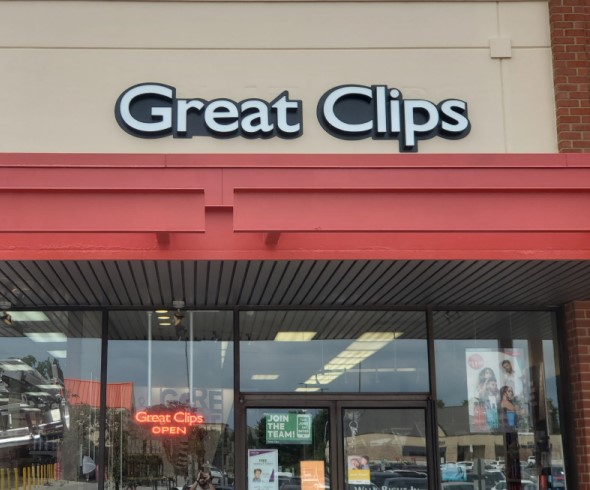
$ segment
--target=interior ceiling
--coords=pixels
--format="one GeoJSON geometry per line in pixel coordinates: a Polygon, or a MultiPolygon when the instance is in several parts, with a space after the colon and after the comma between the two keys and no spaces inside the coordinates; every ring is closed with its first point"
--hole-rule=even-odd
{"type": "Polygon", "coordinates": [[[341,306],[345,307],[390,306],[522,306],[539,307],[560,305],[570,301],[590,299],[590,261],[427,261],[308,260],[302,261],[0,261],[0,301],[11,303],[12,309],[31,309],[79,307],[144,307],[171,306],[174,300],[184,300],[186,308],[201,307],[256,306],[341,306]]]}

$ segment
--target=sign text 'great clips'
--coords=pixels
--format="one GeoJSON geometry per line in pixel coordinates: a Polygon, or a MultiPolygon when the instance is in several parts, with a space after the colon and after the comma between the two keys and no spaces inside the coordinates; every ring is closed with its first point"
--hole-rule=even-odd
{"type": "MultiPolygon", "coordinates": [[[[190,138],[194,136],[205,136],[219,138],[241,137],[250,138],[297,138],[303,134],[303,101],[290,98],[289,92],[284,91],[270,101],[254,98],[246,99],[238,102],[224,98],[206,100],[199,98],[187,99],[177,98],[175,87],[157,83],[143,83],[127,89],[118,99],[115,108],[116,119],[121,128],[132,135],[144,138],[158,138],[171,135],[175,138],[190,138]]],[[[471,127],[467,114],[467,103],[459,99],[446,99],[437,104],[423,99],[404,99],[400,90],[382,85],[365,86],[361,85],[343,85],[329,90],[319,100],[316,110],[319,123],[326,132],[337,138],[354,140],[367,138],[399,141],[399,151],[404,152],[417,152],[419,141],[437,136],[448,139],[460,139],[468,134],[471,127]]]]}
{"type": "Polygon", "coordinates": [[[165,413],[153,413],[145,411],[138,411],[135,415],[135,421],[142,425],[150,425],[150,433],[158,435],[187,435],[187,428],[203,424],[205,416],[186,411],[181,411],[165,413]]]}

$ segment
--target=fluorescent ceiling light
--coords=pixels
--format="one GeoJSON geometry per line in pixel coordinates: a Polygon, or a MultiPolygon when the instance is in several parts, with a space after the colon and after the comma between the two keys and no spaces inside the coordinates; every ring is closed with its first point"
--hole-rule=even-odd
{"type": "Polygon", "coordinates": [[[169,320],[170,318],[170,316],[158,316],[158,319],[161,320],[169,320]]]}
{"type": "Polygon", "coordinates": [[[161,323],[158,325],[162,326],[170,326],[173,324],[169,322],[160,322],[161,323]]]}
{"type": "Polygon", "coordinates": [[[403,332],[365,332],[356,340],[355,340],[345,349],[326,363],[319,373],[313,375],[304,383],[305,385],[322,384],[328,384],[335,380],[347,371],[357,366],[360,368],[361,363],[371,356],[385,347],[392,341],[401,336],[403,332]]]}
{"type": "Polygon", "coordinates": [[[325,384],[329,384],[340,376],[340,373],[336,374],[320,374],[315,376],[317,380],[318,383],[323,385],[325,384]]]}
{"type": "Polygon", "coordinates": [[[279,378],[279,374],[254,374],[256,375],[252,375],[251,379],[254,380],[275,380],[279,378]]]}
{"type": "Polygon", "coordinates": [[[65,350],[51,350],[53,351],[48,351],[49,354],[55,358],[67,358],[67,351],[65,350]]]}
{"type": "Polygon", "coordinates": [[[338,356],[338,358],[346,359],[349,358],[365,358],[371,355],[376,351],[373,350],[343,350],[338,356]]]}
{"type": "Polygon", "coordinates": [[[46,314],[40,311],[10,311],[10,315],[13,322],[48,322],[49,320],[46,314]]]}
{"type": "Polygon", "coordinates": [[[24,334],[34,342],[44,343],[57,342],[66,342],[67,340],[66,335],[60,332],[30,332],[24,334]]]}
{"type": "Polygon", "coordinates": [[[315,392],[320,391],[320,388],[318,387],[299,387],[294,391],[299,392],[315,392]]]}
{"type": "Polygon", "coordinates": [[[155,312],[158,314],[164,314],[168,313],[168,310],[156,310],[155,312]]]}
{"type": "Polygon", "coordinates": [[[416,370],[416,368],[412,368],[408,367],[409,368],[396,368],[396,371],[399,372],[415,372],[416,370]]]}
{"type": "Polygon", "coordinates": [[[316,336],[317,332],[305,331],[287,331],[283,332],[278,332],[274,340],[276,341],[291,342],[302,342],[309,341],[316,336]]]}
{"type": "Polygon", "coordinates": [[[225,360],[228,347],[228,341],[222,341],[221,344],[221,367],[223,367],[225,360]]]}
{"type": "Polygon", "coordinates": [[[351,344],[347,349],[349,351],[370,351],[373,353],[378,350],[379,350],[389,343],[389,341],[379,341],[357,340],[351,344]]]}
{"type": "Polygon", "coordinates": [[[365,332],[357,339],[360,341],[390,341],[395,339],[401,336],[403,332],[365,332]]]}

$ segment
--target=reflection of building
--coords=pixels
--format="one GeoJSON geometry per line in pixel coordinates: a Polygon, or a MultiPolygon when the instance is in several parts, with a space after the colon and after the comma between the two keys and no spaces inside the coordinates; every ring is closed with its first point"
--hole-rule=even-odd
{"type": "MultiPolygon", "coordinates": [[[[478,458],[489,460],[505,459],[505,435],[501,433],[487,434],[479,434],[470,432],[469,418],[467,412],[468,406],[440,407],[437,414],[439,427],[440,457],[445,461],[468,461],[478,458]]],[[[532,432],[519,432],[519,445],[521,449],[520,457],[524,460],[535,455],[535,438],[532,432]]],[[[556,461],[561,461],[563,453],[562,440],[559,435],[551,439],[551,460],[556,461]]]]}
{"type": "MultiPolygon", "coordinates": [[[[70,405],[87,405],[93,408],[100,408],[100,381],[93,381],[67,378],[64,380],[67,398],[70,405]]],[[[133,411],[134,404],[133,383],[130,382],[126,383],[107,383],[107,388],[106,405],[107,409],[125,409],[129,412],[133,411]]]]}
{"type": "MultiPolygon", "coordinates": [[[[33,446],[32,455],[41,458],[55,458],[57,445],[63,436],[64,430],[69,426],[69,419],[68,408],[63,397],[63,381],[57,377],[48,379],[37,370],[20,359],[0,360],[0,449],[33,446]]],[[[6,453],[0,451],[0,457],[4,458],[6,453]]],[[[51,370],[57,375],[58,371],[56,367],[51,370]]]]}

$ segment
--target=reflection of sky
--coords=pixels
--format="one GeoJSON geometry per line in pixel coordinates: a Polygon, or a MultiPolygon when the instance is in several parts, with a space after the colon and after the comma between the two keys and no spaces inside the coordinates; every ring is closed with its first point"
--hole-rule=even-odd
{"type": "MultiPolygon", "coordinates": [[[[308,379],[316,374],[321,374],[324,366],[349,346],[354,340],[327,340],[304,342],[242,341],[240,345],[241,371],[242,390],[247,391],[278,391],[289,392],[303,386],[308,379]],[[272,374],[280,376],[275,380],[251,380],[254,374],[272,374]]],[[[415,340],[399,339],[391,342],[340,377],[328,384],[322,385],[323,391],[340,392],[387,392],[391,391],[406,392],[428,392],[428,377],[427,344],[425,340],[415,340]]]]}
{"type": "MultiPolygon", "coordinates": [[[[193,352],[194,386],[221,388],[233,388],[233,349],[230,342],[227,346],[224,362],[222,366],[222,342],[208,341],[192,342],[193,352]]],[[[130,382],[143,387],[147,384],[148,341],[109,341],[108,377],[109,383],[130,382]]],[[[160,386],[171,386],[188,385],[187,371],[190,365],[190,351],[191,343],[180,341],[152,341],[152,384],[160,386]]]]}
{"type": "Polygon", "coordinates": [[[53,358],[48,351],[66,351],[67,357],[58,359],[60,365],[66,378],[97,380],[100,375],[100,339],[68,338],[66,342],[34,342],[27,337],[4,337],[0,345],[0,359],[22,358],[31,354],[40,362],[53,358]]]}

